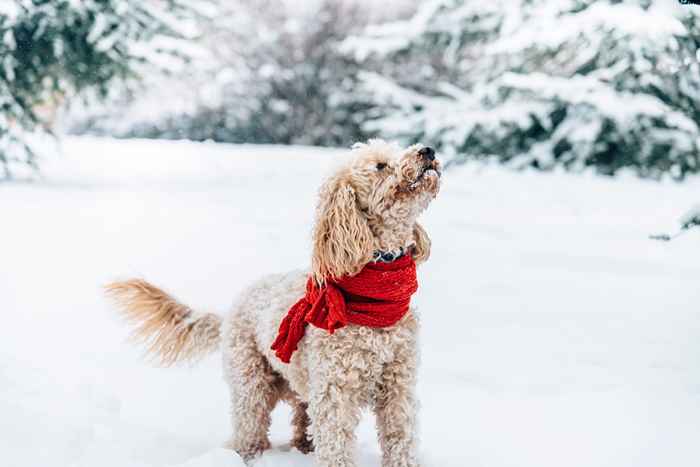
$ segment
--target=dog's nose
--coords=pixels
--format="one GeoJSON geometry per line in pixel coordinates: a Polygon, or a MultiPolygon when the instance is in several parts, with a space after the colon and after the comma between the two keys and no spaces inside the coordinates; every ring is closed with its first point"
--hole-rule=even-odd
{"type": "Polygon", "coordinates": [[[418,153],[423,159],[427,161],[431,161],[435,160],[435,151],[433,148],[429,147],[422,147],[418,152],[418,153]]]}

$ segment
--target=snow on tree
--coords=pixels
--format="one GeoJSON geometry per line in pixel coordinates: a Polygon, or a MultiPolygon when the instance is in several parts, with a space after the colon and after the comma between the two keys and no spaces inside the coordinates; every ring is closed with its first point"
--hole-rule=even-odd
{"type": "Polygon", "coordinates": [[[14,172],[37,167],[36,152],[32,146],[33,135],[51,132],[51,112],[65,99],[74,97],[79,91],[90,90],[101,96],[107,95],[114,80],[132,78],[140,66],[153,61],[177,55],[174,41],[184,36],[176,20],[184,8],[174,0],[143,1],[139,0],[15,0],[0,3],[0,142],[0,178],[9,178],[14,172]]]}
{"type": "Polygon", "coordinates": [[[612,174],[627,166],[642,176],[657,178],[669,172],[675,179],[699,171],[700,64],[700,21],[695,11],[659,0],[508,0],[484,3],[473,0],[433,0],[423,3],[415,15],[407,20],[368,27],[364,34],[347,40],[343,49],[365,63],[364,84],[374,94],[376,118],[367,123],[367,129],[406,140],[422,139],[439,146],[458,161],[474,157],[493,157],[518,167],[549,169],[558,166],[577,171],[592,166],[600,173],[612,174]]]}
{"type": "Polygon", "coordinates": [[[363,113],[369,106],[369,95],[364,100],[358,89],[358,64],[350,57],[338,51],[338,44],[365,22],[365,13],[355,5],[329,0],[301,4],[274,0],[221,1],[216,7],[218,14],[206,26],[206,31],[197,43],[207,52],[192,70],[186,70],[169,78],[153,76],[151,85],[104,115],[73,126],[72,130],[130,136],[220,141],[238,143],[245,142],[291,144],[336,145],[347,146],[364,135],[361,128],[363,113]],[[174,87],[176,96],[166,101],[159,97],[164,86],[174,87]]]}
{"type": "Polygon", "coordinates": [[[246,48],[233,56],[243,63],[243,81],[224,89],[224,107],[229,108],[236,102],[246,108],[244,118],[236,122],[235,128],[242,140],[288,144],[336,145],[349,146],[361,133],[361,115],[367,106],[355,92],[358,87],[358,66],[356,62],[338,51],[338,45],[352,31],[364,22],[363,14],[357,7],[333,0],[323,0],[303,11],[280,11],[274,15],[269,2],[248,1],[255,9],[257,38],[253,43],[243,38],[237,42],[246,48]]]}

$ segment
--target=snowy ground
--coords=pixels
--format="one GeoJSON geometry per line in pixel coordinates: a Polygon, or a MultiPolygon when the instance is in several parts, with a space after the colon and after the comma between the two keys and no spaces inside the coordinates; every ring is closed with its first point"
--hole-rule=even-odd
{"type": "MultiPolygon", "coordinates": [[[[421,287],[416,300],[422,314],[422,368],[420,378],[422,455],[425,467],[472,466],[495,467],[695,467],[700,460],[700,264],[697,256],[700,232],[691,232],[670,243],[649,241],[646,235],[672,229],[679,214],[700,200],[700,179],[681,185],[554,174],[512,173],[500,169],[471,166],[447,172],[443,192],[423,220],[434,241],[432,260],[420,270],[421,287]]],[[[126,341],[128,330],[101,296],[100,286],[110,279],[139,275],[163,286],[193,306],[224,312],[237,292],[256,275],[306,265],[315,190],[340,153],[308,148],[249,147],[185,143],[68,139],[64,156],[48,162],[43,182],[0,186],[0,465],[10,467],[139,467],[143,466],[230,467],[237,465],[233,454],[220,448],[229,434],[227,394],[216,355],[193,368],[159,369],[142,362],[140,351],[126,341]]],[[[289,412],[281,407],[275,414],[272,432],[274,448],[255,464],[259,467],[311,466],[312,458],[288,450],[289,412]]],[[[362,467],[380,465],[371,417],[367,414],[359,430],[358,456],[362,467]]]]}

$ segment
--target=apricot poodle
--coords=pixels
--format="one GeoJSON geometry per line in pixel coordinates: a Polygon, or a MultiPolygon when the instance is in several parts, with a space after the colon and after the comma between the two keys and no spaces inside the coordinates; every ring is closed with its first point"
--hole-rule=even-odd
{"type": "Polygon", "coordinates": [[[353,467],[354,430],[364,406],[375,410],[384,467],[417,467],[416,409],[417,321],[413,308],[389,327],[373,327],[349,324],[331,332],[309,325],[287,364],[271,348],[289,308],[305,295],[308,277],[319,287],[330,280],[357,275],[368,263],[391,262],[410,254],[417,264],[428,259],[431,240],[417,219],[439,192],[441,171],[433,149],[419,145],[403,149],[378,139],[364,144],[356,144],[352,150],[355,156],[322,186],[317,212],[310,271],[296,271],[263,277],[244,291],[226,317],[197,313],[156,287],[140,279],[108,284],[107,291],[136,327],[136,334],[146,342],[151,353],[165,365],[202,356],[221,348],[225,378],[230,387],[233,433],[228,445],[248,461],[269,447],[268,431],[274,406],[280,401],[286,401],[293,407],[293,446],[305,453],[315,451],[317,465],[328,467],[353,467]]]}

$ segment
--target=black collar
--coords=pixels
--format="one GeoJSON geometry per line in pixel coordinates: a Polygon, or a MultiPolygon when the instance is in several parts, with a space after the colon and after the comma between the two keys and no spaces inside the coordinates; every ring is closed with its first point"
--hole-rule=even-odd
{"type": "Polygon", "coordinates": [[[373,261],[376,262],[390,263],[402,257],[405,253],[405,249],[402,247],[397,251],[390,251],[386,252],[378,250],[374,252],[373,257],[373,261]]]}

